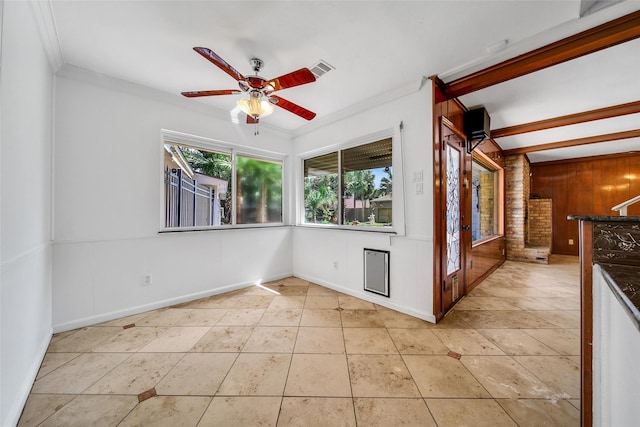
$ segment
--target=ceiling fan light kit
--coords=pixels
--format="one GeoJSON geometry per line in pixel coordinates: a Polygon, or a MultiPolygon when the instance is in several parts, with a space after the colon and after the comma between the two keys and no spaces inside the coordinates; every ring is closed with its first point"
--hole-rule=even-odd
{"type": "MultiPolygon", "coordinates": [[[[303,68],[267,81],[258,75],[265,62],[258,58],[251,58],[250,64],[256,75],[246,77],[236,70],[219,56],[209,49],[202,47],[193,47],[194,50],[236,80],[240,89],[214,90],[181,92],[184,97],[195,97],[225,95],[241,93],[248,93],[249,97],[238,100],[237,105],[247,116],[247,123],[257,125],[260,118],[270,115],[274,110],[274,104],[307,120],[313,119],[316,114],[292,102],[277,96],[271,96],[272,92],[313,82],[317,79],[308,68],[303,68]]],[[[256,127],[255,135],[259,134],[256,127]]]]}

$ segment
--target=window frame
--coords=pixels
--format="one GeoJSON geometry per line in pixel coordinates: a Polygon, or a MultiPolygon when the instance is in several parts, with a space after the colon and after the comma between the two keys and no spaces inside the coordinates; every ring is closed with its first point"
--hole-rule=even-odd
{"type": "MultiPolygon", "coordinates": [[[[482,166],[496,173],[497,179],[497,183],[495,191],[495,196],[496,200],[494,214],[496,217],[496,227],[497,233],[471,242],[472,248],[476,247],[491,241],[504,237],[504,231],[505,217],[504,219],[505,204],[504,185],[505,187],[504,176],[504,168],[498,164],[480,150],[474,150],[471,159],[472,170],[473,168],[473,162],[477,162],[482,166]]],[[[471,198],[470,203],[473,202],[471,198]]]]}
{"type": "Polygon", "coordinates": [[[266,228],[281,227],[287,225],[288,211],[288,186],[286,181],[288,154],[233,143],[169,130],[161,129],[160,159],[159,163],[161,167],[160,192],[160,212],[159,233],[240,229],[255,228],[266,228]],[[231,154],[231,221],[229,225],[212,226],[166,227],[165,209],[164,170],[164,144],[179,145],[224,154],[231,154]],[[281,222],[260,223],[238,224],[236,215],[237,211],[237,179],[236,160],[237,156],[247,157],[264,161],[279,162],[281,166],[282,209],[281,222]]]}
{"type": "MultiPolygon", "coordinates": [[[[334,230],[341,230],[389,234],[398,234],[399,227],[404,227],[404,223],[398,225],[397,215],[401,217],[402,213],[395,213],[402,207],[393,203],[392,226],[380,226],[332,224],[309,223],[305,222],[304,165],[305,160],[337,152],[338,162],[338,187],[341,193],[338,197],[342,197],[343,186],[342,151],[387,139],[392,139],[392,156],[393,184],[397,191],[397,200],[404,200],[404,188],[402,184],[403,169],[400,165],[400,161],[397,157],[402,154],[397,146],[398,139],[393,129],[389,129],[341,143],[329,145],[318,149],[302,153],[298,155],[297,163],[300,173],[296,181],[298,201],[296,205],[297,210],[296,221],[296,226],[334,230]]],[[[342,218],[342,203],[338,203],[338,218],[342,218]]]]}

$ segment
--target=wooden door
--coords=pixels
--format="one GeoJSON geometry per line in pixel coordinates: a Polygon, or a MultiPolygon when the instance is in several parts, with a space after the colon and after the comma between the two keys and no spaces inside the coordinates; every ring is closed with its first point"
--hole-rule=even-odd
{"type": "Polygon", "coordinates": [[[464,187],[465,157],[465,144],[462,138],[443,124],[441,130],[443,151],[442,156],[443,161],[441,179],[441,185],[443,198],[442,203],[444,214],[442,228],[442,243],[441,248],[442,270],[441,297],[443,312],[445,313],[465,294],[466,284],[466,271],[465,264],[468,233],[468,226],[464,222],[466,204],[464,187]]]}

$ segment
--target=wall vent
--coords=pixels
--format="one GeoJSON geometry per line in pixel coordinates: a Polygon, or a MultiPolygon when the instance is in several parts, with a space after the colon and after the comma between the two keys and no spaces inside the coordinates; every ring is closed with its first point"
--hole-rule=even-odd
{"type": "Polygon", "coordinates": [[[390,252],[386,251],[364,248],[364,290],[388,297],[390,296],[389,287],[389,260],[390,252]]]}
{"type": "Polygon", "coordinates": [[[335,69],[336,68],[332,66],[323,60],[319,60],[314,66],[310,68],[310,71],[315,75],[316,79],[320,77],[330,71],[335,69]]]}

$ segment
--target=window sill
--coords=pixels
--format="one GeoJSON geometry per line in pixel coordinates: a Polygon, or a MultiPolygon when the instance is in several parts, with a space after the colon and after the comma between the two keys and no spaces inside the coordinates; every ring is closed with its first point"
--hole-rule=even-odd
{"type": "Polygon", "coordinates": [[[268,224],[253,224],[231,225],[215,227],[191,227],[169,228],[162,228],[159,232],[159,234],[166,234],[186,232],[218,231],[235,230],[259,229],[282,228],[290,226],[283,223],[270,223],[268,224]]]}
{"type": "Polygon", "coordinates": [[[503,238],[504,237],[503,233],[498,235],[492,236],[477,241],[472,243],[472,249],[476,247],[481,246],[490,242],[503,238]]]}
{"type": "Polygon", "coordinates": [[[311,224],[304,223],[300,224],[297,224],[296,227],[305,228],[320,229],[337,230],[359,232],[364,232],[384,234],[391,234],[395,235],[398,233],[391,227],[361,226],[338,225],[322,224],[311,224]]]}

